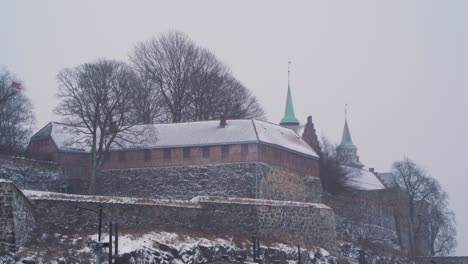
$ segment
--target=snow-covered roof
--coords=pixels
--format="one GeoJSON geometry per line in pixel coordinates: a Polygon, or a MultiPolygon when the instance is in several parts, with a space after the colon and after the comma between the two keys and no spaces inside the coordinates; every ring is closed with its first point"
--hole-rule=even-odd
{"type": "MultiPolygon", "coordinates": [[[[142,149],[176,147],[198,146],[232,144],[255,143],[260,142],[277,146],[291,150],[300,154],[318,158],[318,156],[312,148],[298,135],[290,129],[274,124],[257,120],[243,119],[245,120],[228,120],[226,127],[219,127],[219,120],[163,124],[141,125],[132,127],[128,132],[124,133],[120,139],[116,139],[116,144],[111,147],[114,149],[142,149]]],[[[89,151],[89,145],[86,143],[89,139],[80,128],[73,127],[65,124],[52,122],[35,134],[32,139],[44,137],[46,133],[52,138],[59,149],[63,151],[72,151],[85,152],[89,151]]]]}
{"type": "Polygon", "coordinates": [[[370,171],[366,169],[362,169],[344,166],[343,166],[346,171],[352,175],[349,182],[352,186],[358,189],[363,190],[376,190],[385,189],[385,187],[375,174],[370,171]]]}
{"type": "Polygon", "coordinates": [[[388,173],[378,173],[377,175],[378,177],[384,185],[388,188],[394,188],[399,186],[397,182],[396,178],[394,174],[390,172],[386,172],[388,173]]]}

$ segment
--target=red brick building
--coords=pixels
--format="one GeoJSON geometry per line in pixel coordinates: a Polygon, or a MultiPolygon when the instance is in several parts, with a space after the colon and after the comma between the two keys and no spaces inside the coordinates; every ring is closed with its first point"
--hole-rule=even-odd
{"type": "MultiPolygon", "coordinates": [[[[102,170],[170,166],[195,165],[246,162],[262,162],[272,165],[285,168],[293,172],[308,176],[319,176],[319,168],[318,155],[306,141],[292,130],[278,125],[262,121],[260,120],[240,120],[216,121],[206,121],[168,124],[142,125],[133,127],[131,135],[115,144],[107,154],[102,170]]],[[[35,134],[31,139],[27,149],[28,156],[35,159],[52,161],[62,165],[68,180],[71,182],[85,178],[89,174],[90,160],[89,148],[86,143],[86,139],[79,129],[55,122],[51,122],[35,134]]],[[[313,126],[310,119],[306,126],[313,126]]],[[[312,139],[316,139],[315,132],[312,139]]]]}

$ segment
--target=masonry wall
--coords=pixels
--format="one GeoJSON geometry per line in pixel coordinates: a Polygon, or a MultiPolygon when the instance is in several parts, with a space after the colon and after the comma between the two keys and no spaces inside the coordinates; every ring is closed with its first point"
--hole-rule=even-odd
{"type": "Polygon", "coordinates": [[[0,179],[4,179],[12,181],[21,189],[30,189],[46,191],[62,192],[66,191],[67,186],[65,176],[62,167],[56,163],[34,160],[17,157],[4,156],[0,156],[0,179]]]}
{"type": "Polygon", "coordinates": [[[190,199],[194,197],[207,195],[214,196],[256,198],[280,200],[315,202],[321,202],[321,183],[316,177],[308,177],[295,173],[283,168],[275,167],[263,163],[249,162],[247,163],[232,163],[212,165],[194,166],[161,167],[155,168],[111,170],[105,170],[98,174],[97,181],[98,194],[103,195],[138,197],[167,198],[174,199],[190,199]]]}
{"type": "Polygon", "coordinates": [[[33,205],[12,182],[8,181],[0,180],[0,255],[7,251],[16,251],[17,247],[25,243],[29,238],[31,236],[35,226],[33,205]]]}
{"type": "MultiPolygon", "coordinates": [[[[190,201],[166,201],[158,200],[151,204],[123,204],[110,202],[102,204],[105,216],[104,223],[111,221],[118,221],[120,228],[134,228],[149,229],[156,228],[187,229],[221,235],[230,235],[234,237],[250,238],[253,234],[265,241],[271,240],[288,243],[304,243],[323,247],[332,253],[336,252],[336,240],[334,215],[331,209],[323,205],[239,198],[201,197],[190,201]]],[[[36,220],[39,229],[55,231],[59,229],[76,230],[97,230],[97,214],[87,209],[98,210],[98,203],[76,199],[68,201],[41,199],[34,199],[37,206],[36,220]]]]}
{"type": "Polygon", "coordinates": [[[334,196],[324,193],[323,197],[323,202],[333,208],[336,215],[337,229],[337,234],[340,239],[354,242],[365,241],[379,242],[387,245],[391,247],[398,246],[403,250],[407,252],[411,252],[409,213],[408,209],[405,205],[404,197],[401,192],[386,190],[377,190],[375,191],[357,191],[339,196],[334,196]]]}

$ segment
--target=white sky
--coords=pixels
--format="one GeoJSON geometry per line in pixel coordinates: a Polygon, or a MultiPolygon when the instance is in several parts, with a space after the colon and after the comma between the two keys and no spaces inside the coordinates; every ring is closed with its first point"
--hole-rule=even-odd
{"type": "Polygon", "coordinates": [[[55,77],[59,70],[103,57],[128,61],[127,57],[134,44],[171,29],[178,29],[185,32],[199,44],[211,50],[230,67],[236,77],[255,93],[266,110],[270,121],[278,123],[283,114],[287,83],[287,60],[292,59],[291,83],[296,114],[304,123],[308,114],[313,116],[318,132],[335,142],[339,141],[343,126],[343,111],[345,103],[349,105],[349,123],[354,143],[358,146],[361,159],[366,165],[381,171],[389,170],[392,162],[407,155],[426,168],[450,194],[452,208],[457,212],[459,246],[456,254],[468,255],[468,215],[466,200],[467,186],[468,140],[467,105],[468,93],[468,0],[363,1],[237,1],[1,1],[0,6],[0,65],[5,66],[22,80],[35,107],[38,128],[57,118],[51,113],[57,102],[55,96],[57,85],[55,77]]]}

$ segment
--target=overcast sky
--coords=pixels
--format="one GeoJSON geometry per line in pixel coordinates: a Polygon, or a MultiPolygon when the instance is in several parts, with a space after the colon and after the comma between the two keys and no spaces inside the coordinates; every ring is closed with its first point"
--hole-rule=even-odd
{"type": "Polygon", "coordinates": [[[450,194],[450,202],[457,215],[459,245],[456,254],[468,255],[467,165],[468,157],[468,0],[377,1],[168,1],[16,1],[0,2],[0,63],[19,77],[23,82],[34,105],[37,129],[57,118],[51,111],[58,104],[55,96],[57,89],[56,75],[60,69],[103,58],[111,58],[126,61],[134,45],[168,30],[177,29],[185,32],[196,42],[212,51],[227,64],[238,79],[255,93],[266,110],[269,121],[278,123],[283,114],[287,85],[287,60],[291,60],[291,87],[297,116],[304,123],[308,114],[312,115],[318,132],[336,143],[340,140],[344,119],[344,105],[349,104],[348,119],[353,140],[363,163],[381,172],[390,170],[392,162],[408,156],[426,168],[450,194]]]}

